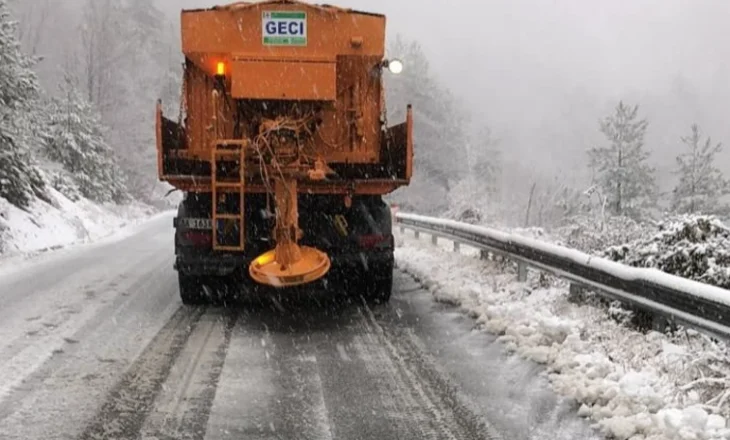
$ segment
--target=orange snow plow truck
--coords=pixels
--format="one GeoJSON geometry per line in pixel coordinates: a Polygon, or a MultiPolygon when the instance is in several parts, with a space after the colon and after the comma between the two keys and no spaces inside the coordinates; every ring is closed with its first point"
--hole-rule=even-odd
{"type": "Polygon", "coordinates": [[[210,302],[211,290],[203,287],[236,280],[248,292],[266,286],[282,289],[312,283],[342,283],[343,290],[376,302],[389,301],[392,286],[394,242],[390,209],[381,197],[410,182],[413,162],[412,113],[409,104],[404,123],[387,128],[383,82],[384,75],[400,73],[402,62],[384,59],[386,18],[382,15],[288,0],[255,3],[241,2],[215,8],[182,11],[182,49],[185,56],[181,110],[176,120],[165,117],[158,101],[156,119],[159,179],[184,192],[174,221],[176,262],[181,299],[186,305],[210,302]]]}

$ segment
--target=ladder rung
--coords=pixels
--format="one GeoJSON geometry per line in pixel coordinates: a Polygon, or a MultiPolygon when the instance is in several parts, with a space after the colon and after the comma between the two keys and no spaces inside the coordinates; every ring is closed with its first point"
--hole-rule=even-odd
{"type": "Polygon", "coordinates": [[[215,250],[224,251],[239,252],[244,250],[243,246],[238,247],[234,246],[217,246],[216,245],[215,250]]]}
{"type": "Polygon", "coordinates": [[[243,215],[237,214],[216,214],[214,215],[215,219],[232,220],[236,220],[243,221],[243,215]]]}
{"type": "Polygon", "coordinates": [[[215,145],[218,146],[248,146],[250,143],[250,141],[246,139],[219,139],[215,141],[215,145]]]}
{"type": "Polygon", "coordinates": [[[216,149],[215,151],[215,155],[218,156],[242,156],[242,152],[239,148],[239,150],[222,150],[216,149]]]}
{"type": "Polygon", "coordinates": [[[214,185],[216,189],[219,188],[240,189],[244,187],[244,183],[223,182],[215,182],[214,185]]]}

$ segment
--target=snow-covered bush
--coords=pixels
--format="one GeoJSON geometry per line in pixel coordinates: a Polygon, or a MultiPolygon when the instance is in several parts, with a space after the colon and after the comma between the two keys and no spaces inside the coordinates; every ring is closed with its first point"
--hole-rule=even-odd
{"type": "Polygon", "coordinates": [[[647,236],[654,230],[654,226],[636,221],[628,217],[618,216],[609,216],[604,220],[594,215],[587,214],[573,216],[567,219],[564,226],[557,228],[556,233],[561,238],[564,245],[588,253],[602,252],[609,247],[634,241],[647,236]]]}
{"type": "Polygon", "coordinates": [[[674,275],[725,288],[730,288],[730,229],[714,216],[698,215],[684,215],[658,223],[659,231],[652,238],[636,240],[622,245],[609,247],[602,255],[608,258],[631,266],[655,268],[674,275]]]}
{"type": "Polygon", "coordinates": [[[70,200],[76,202],[80,200],[82,196],[78,186],[71,175],[67,172],[63,170],[56,170],[54,171],[47,172],[47,179],[52,188],[58,191],[70,200]]]}
{"type": "Polygon", "coordinates": [[[460,207],[452,208],[445,213],[442,217],[449,219],[470,224],[479,225],[483,223],[485,216],[480,209],[473,207],[465,206],[460,207]]]}
{"type": "Polygon", "coordinates": [[[508,232],[515,234],[525,237],[548,242],[555,242],[555,240],[544,228],[538,227],[530,227],[526,228],[511,228],[508,232]]]}

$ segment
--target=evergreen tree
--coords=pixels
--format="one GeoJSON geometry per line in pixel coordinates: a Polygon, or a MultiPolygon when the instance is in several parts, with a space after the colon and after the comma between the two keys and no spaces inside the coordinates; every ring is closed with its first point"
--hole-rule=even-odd
{"type": "Polygon", "coordinates": [[[702,143],[700,130],[696,123],[691,126],[692,135],[680,138],[689,151],[676,157],[680,180],[673,192],[672,209],[680,214],[700,212],[707,214],[717,214],[727,212],[727,205],[721,205],[719,199],[730,192],[730,186],[714,163],[715,155],[722,151],[722,145],[718,143],[713,145],[710,136],[702,143]]]}
{"type": "Polygon", "coordinates": [[[31,117],[36,105],[39,89],[38,81],[32,69],[33,59],[23,54],[17,36],[17,23],[12,20],[5,0],[0,0],[0,196],[19,207],[27,207],[34,196],[44,197],[44,183],[39,171],[32,161],[28,139],[33,122],[31,117]]]}
{"type": "Polygon", "coordinates": [[[61,164],[82,195],[87,198],[99,202],[122,202],[126,195],[124,176],[118,169],[114,152],[105,140],[103,128],[100,117],[89,102],[85,98],[68,75],[67,75],[60,87],[59,97],[54,99],[50,107],[49,131],[45,144],[46,154],[48,158],[61,164]]]}
{"type": "Polygon", "coordinates": [[[653,204],[656,188],[654,170],[648,163],[649,153],[644,148],[644,137],[649,123],[644,119],[638,119],[638,106],[628,107],[621,101],[615,109],[615,113],[600,122],[600,130],[610,142],[609,146],[592,148],[589,152],[591,166],[596,174],[597,183],[607,198],[610,208],[615,215],[639,216],[643,208],[648,208],[653,204]]]}

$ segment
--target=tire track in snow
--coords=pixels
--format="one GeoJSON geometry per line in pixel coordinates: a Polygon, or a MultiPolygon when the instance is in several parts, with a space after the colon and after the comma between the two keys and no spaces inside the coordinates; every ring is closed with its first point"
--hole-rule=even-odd
{"type": "Polygon", "coordinates": [[[211,414],[206,439],[211,440],[245,439],[270,440],[279,439],[324,440],[332,439],[331,424],[324,396],[321,372],[315,346],[308,340],[308,336],[287,328],[266,312],[262,316],[255,312],[244,312],[235,328],[211,414]]]}
{"type": "Polygon", "coordinates": [[[96,287],[94,291],[101,292],[93,300],[81,299],[83,292],[77,293],[78,299],[43,315],[33,332],[18,338],[0,352],[3,380],[0,386],[0,420],[9,416],[14,402],[23,398],[30,390],[18,390],[19,385],[26,382],[41,383],[52,371],[43,371],[42,366],[57,355],[70,353],[74,351],[79,340],[110,319],[114,319],[115,314],[124,309],[125,305],[132,301],[137,290],[157,279],[161,270],[169,264],[169,259],[165,258],[160,261],[151,262],[144,259],[140,264],[152,269],[142,277],[134,281],[128,288],[120,289],[124,274],[105,284],[96,287]]]}
{"type": "Polygon", "coordinates": [[[153,410],[144,424],[140,434],[142,439],[173,440],[204,439],[211,410],[230,343],[232,331],[238,318],[238,313],[225,311],[221,314],[210,309],[200,320],[194,332],[190,336],[185,347],[171,369],[170,374],[155,402],[153,410]]]}
{"type": "Polygon", "coordinates": [[[435,364],[411,330],[407,329],[402,332],[379,324],[370,307],[360,311],[362,321],[368,340],[366,346],[360,346],[375,362],[375,366],[389,371],[386,377],[391,384],[389,397],[391,410],[394,402],[396,414],[390,414],[401,420],[407,420],[412,427],[412,420],[420,420],[417,425],[420,432],[415,438],[426,438],[456,440],[466,439],[503,440],[497,430],[480,417],[464,402],[464,398],[458,394],[457,388],[449,383],[445,375],[436,368],[435,364]]]}
{"type": "Polygon", "coordinates": [[[144,422],[151,410],[154,402],[169,374],[174,363],[179,356],[204,313],[204,309],[181,307],[155,337],[140,356],[123,376],[118,384],[111,392],[92,423],[82,433],[79,440],[96,440],[101,438],[126,439],[137,439],[144,422]]]}
{"type": "Polygon", "coordinates": [[[274,418],[269,404],[277,398],[273,385],[276,379],[271,367],[271,357],[268,349],[271,345],[270,338],[258,331],[254,333],[247,328],[246,322],[251,317],[244,313],[238,320],[238,324],[233,329],[229,346],[208,420],[206,440],[231,440],[235,439],[276,440],[278,436],[270,428],[274,418]]]}
{"type": "Polygon", "coordinates": [[[288,438],[294,437],[303,439],[322,440],[332,440],[332,435],[329,417],[325,403],[321,378],[314,347],[298,347],[291,339],[289,335],[278,335],[274,340],[277,347],[273,355],[280,400],[276,406],[276,419],[272,424],[275,432],[288,438]]]}

